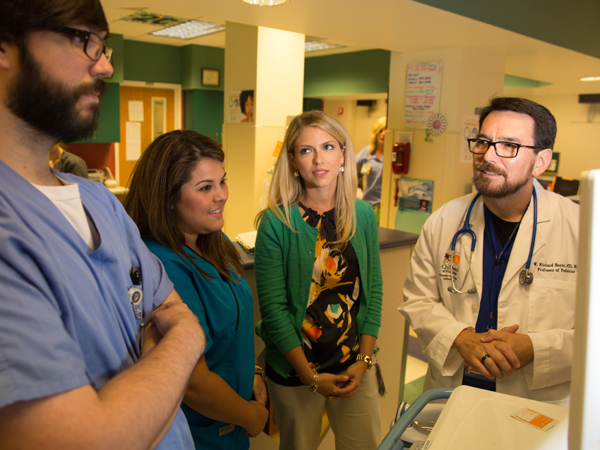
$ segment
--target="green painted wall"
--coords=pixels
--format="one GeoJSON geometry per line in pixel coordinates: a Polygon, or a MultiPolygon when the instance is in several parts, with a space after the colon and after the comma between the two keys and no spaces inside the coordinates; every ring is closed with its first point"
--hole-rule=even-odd
{"type": "Polygon", "coordinates": [[[120,138],[119,84],[125,80],[181,84],[184,91],[184,126],[201,132],[221,142],[223,115],[223,93],[224,49],[193,45],[179,47],[124,40],[121,35],[111,35],[108,44],[113,50],[113,75],[105,80],[109,86],[109,93],[101,99],[102,108],[97,131],[92,138],[79,142],[96,143],[118,142],[120,138]],[[221,86],[217,87],[201,86],[201,68],[219,69],[221,73],[221,86]]]}
{"type": "Polygon", "coordinates": [[[186,90],[184,93],[184,128],[194,130],[204,134],[214,139],[219,142],[222,142],[222,129],[224,114],[224,95],[222,91],[210,90],[186,90]]]}
{"type": "Polygon", "coordinates": [[[124,80],[124,41],[122,35],[114,34],[116,35],[111,35],[107,42],[108,46],[113,49],[112,59],[111,63],[113,67],[113,75],[109,78],[104,79],[106,82],[115,83],[122,83],[124,80]]]}
{"type": "Polygon", "coordinates": [[[391,52],[386,50],[369,50],[365,51],[306,58],[305,63],[304,88],[304,97],[318,97],[336,95],[346,95],[370,93],[384,93],[388,92],[391,52]]]}
{"type": "Polygon", "coordinates": [[[597,23],[600,16],[600,0],[577,0],[573,1],[559,0],[504,0],[500,1],[464,0],[414,0],[420,3],[438,8],[527,36],[596,57],[600,57],[600,28],[597,23]]]}
{"type": "Polygon", "coordinates": [[[321,99],[319,98],[303,98],[303,112],[318,110],[322,110],[323,108],[323,103],[321,99]]]}
{"type": "Polygon", "coordinates": [[[101,112],[96,133],[90,139],[77,141],[81,143],[111,143],[120,141],[120,126],[119,121],[120,117],[119,104],[120,97],[119,84],[106,81],[109,88],[108,92],[101,100],[101,112]]]}
{"type": "MultiPolygon", "coordinates": [[[[120,138],[119,129],[119,93],[118,84],[124,80],[181,84],[184,91],[184,127],[198,131],[221,142],[224,111],[223,82],[224,72],[224,49],[192,45],[180,47],[123,40],[121,35],[113,35],[110,42],[115,51],[113,59],[114,74],[108,81],[112,88],[102,101],[102,111],[96,136],[85,142],[118,142],[120,138]],[[221,71],[221,82],[219,87],[208,87],[201,84],[201,68],[217,69],[221,71]]],[[[390,52],[381,49],[344,54],[306,58],[305,71],[304,97],[310,97],[304,101],[304,110],[321,109],[320,99],[313,103],[314,97],[387,92],[389,80],[390,52]]]]}
{"type": "Polygon", "coordinates": [[[546,86],[552,84],[550,83],[540,81],[512,75],[505,74],[504,83],[504,89],[523,88],[534,88],[546,86]]]}
{"type": "Polygon", "coordinates": [[[220,48],[194,45],[190,45],[182,48],[182,59],[183,63],[182,70],[182,87],[184,90],[189,89],[198,89],[223,91],[224,69],[224,49],[220,48]],[[216,69],[220,71],[220,85],[216,87],[207,86],[203,86],[201,82],[202,68],[212,69],[216,69]]]}
{"type": "Polygon", "coordinates": [[[159,44],[154,44],[142,42],[124,40],[124,79],[130,81],[141,81],[182,84],[182,48],[159,44]]]}

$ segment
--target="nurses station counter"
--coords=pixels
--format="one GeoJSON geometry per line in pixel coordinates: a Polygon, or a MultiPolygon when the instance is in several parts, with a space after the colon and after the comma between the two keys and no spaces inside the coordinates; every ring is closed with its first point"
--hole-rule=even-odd
{"type": "MultiPolygon", "coordinates": [[[[390,229],[379,227],[379,236],[383,285],[383,298],[381,326],[377,343],[380,349],[377,358],[382,370],[387,392],[386,396],[381,399],[381,418],[383,437],[387,434],[391,421],[395,416],[397,407],[403,396],[404,392],[408,329],[404,319],[398,311],[398,307],[403,301],[402,290],[413,248],[417,241],[418,235],[390,229]]],[[[254,300],[254,320],[256,324],[260,318],[254,270],[254,257],[243,250],[241,246],[236,243],[236,247],[241,256],[246,278],[251,289],[254,300]]],[[[255,350],[257,357],[264,349],[264,345],[261,339],[255,334],[255,350]]]]}

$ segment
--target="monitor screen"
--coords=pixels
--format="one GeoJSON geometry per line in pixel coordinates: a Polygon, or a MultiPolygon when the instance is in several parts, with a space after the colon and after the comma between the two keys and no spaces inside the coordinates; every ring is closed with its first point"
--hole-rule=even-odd
{"type": "Polygon", "coordinates": [[[580,227],[575,325],[574,350],[571,385],[571,397],[569,421],[569,450],[583,450],[600,449],[600,169],[592,170],[581,174],[580,227]]]}
{"type": "Polygon", "coordinates": [[[553,190],[554,192],[566,197],[575,195],[579,194],[580,182],[579,180],[567,179],[569,178],[556,177],[553,190]]]}

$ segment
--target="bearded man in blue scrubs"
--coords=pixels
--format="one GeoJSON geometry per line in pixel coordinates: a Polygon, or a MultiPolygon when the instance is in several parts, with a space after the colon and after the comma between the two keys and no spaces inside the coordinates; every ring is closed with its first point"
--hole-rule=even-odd
{"type": "Polygon", "coordinates": [[[193,449],[193,445],[187,424],[179,406],[189,377],[205,345],[204,335],[196,317],[178,297],[159,260],[145,248],[137,229],[114,196],[100,184],[49,169],[49,149],[59,141],[70,142],[93,134],[100,109],[99,99],[108,89],[102,79],[112,74],[111,49],[107,46],[108,24],[99,0],[14,0],[1,2],[0,28],[0,448],[128,448],[193,449]]]}
{"type": "Polygon", "coordinates": [[[405,303],[398,308],[414,328],[429,364],[424,388],[453,387],[463,384],[513,395],[568,406],[570,391],[578,249],[579,206],[564,197],[544,190],[536,178],[547,169],[551,161],[556,132],[556,122],[549,110],[533,101],[517,98],[495,98],[481,111],[479,136],[468,141],[473,156],[474,184],[477,192],[449,202],[433,214],[424,226],[412,257],[404,289],[405,303]]]}

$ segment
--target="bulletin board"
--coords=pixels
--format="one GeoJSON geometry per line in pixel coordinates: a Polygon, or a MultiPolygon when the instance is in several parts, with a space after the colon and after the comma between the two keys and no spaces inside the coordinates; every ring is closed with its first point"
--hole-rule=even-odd
{"type": "Polygon", "coordinates": [[[433,191],[433,181],[402,177],[399,181],[399,198],[398,211],[396,217],[395,229],[416,234],[420,234],[421,229],[427,219],[431,214],[432,209],[433,191]]]}
{"type": "Polygon", "coordinates": [[[431,63],[412,63],[407,66],[407,74],[406,78],[404,122],[405,127],[418,128],[426,128],[430,116],[438,111],[442,72],[442,62],[433,62],[431,63]]]}

